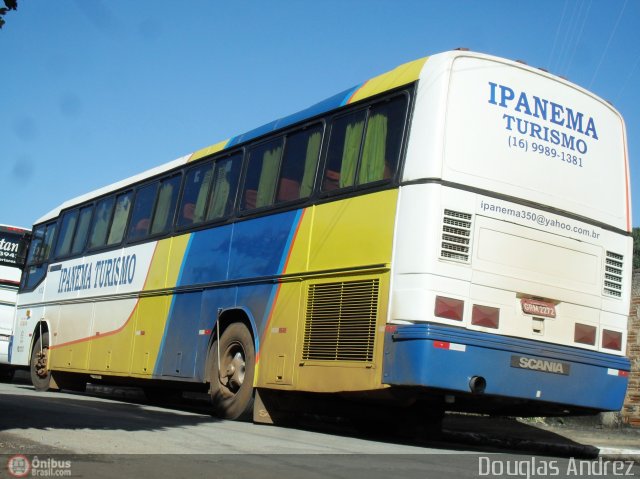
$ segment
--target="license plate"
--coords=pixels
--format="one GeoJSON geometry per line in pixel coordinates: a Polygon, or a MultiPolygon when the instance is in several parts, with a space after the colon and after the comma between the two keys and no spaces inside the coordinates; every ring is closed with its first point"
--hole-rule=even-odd
{"type": "Polygon", "coordinates": [[[545,317],[554,318],[556,317],[556,311],[555,304],[538,300],[528,299],[521,299],[521,303],[522,311],[526,314],[545,317]]]}

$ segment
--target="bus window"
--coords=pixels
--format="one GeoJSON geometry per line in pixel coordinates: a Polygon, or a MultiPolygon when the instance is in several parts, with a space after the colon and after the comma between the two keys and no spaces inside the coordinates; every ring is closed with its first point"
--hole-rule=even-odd
{"type": "Polygon", "coordinates": [[[115,202],[115,198],[112,196],[102,200],[97,204],[96,211],[89,242],[89,249],[97,248],[105,245],[109,226],[115,202]]]}
{"type": "Polygon", "coordinates": [[[400,151],[404,122],[405,113],[407,108],[407,97],[403,95],[372,107],[368,117],[357,184],[363,184],[391,178],[396,168],[400,151]]]}
{"type": "Polygon", "coordinates": [[[181,201],[177,225],[182,228],[188,227],[202,222],[205,217],[205,210],[213,173],[212,164],[210,163],[192,169],[187,172],[184,189],[181,201]]]}
{"type": "Polygon", "coordinates": [[[161,181],[160,187],[157,198],[157,202],[151,228],[151,234],[154,235],[168,232],[171,228],[175,212],[176,204],[181,181],[181,175],[177,175],[161,181]]]}
{"type": "Polygon", "coordinates": [[[107,245],[112,245],[119,244],[123,239],[129,215],[129,211],[131,206],[131,199],[132,193],[128,192],[117,196],[114,214],[108,238],[107,245]]]}
{"type": "Polygon", "coordinates": [[[276,202],[285,202],[307,197],[312,193],[321,143],[322,131],[322,125],[317,126],[287,135],[278,186],[276,202]]]}
{"type": "Polygon", "coordinates": [[[214,167],[214,173],[212,191],[210,198],[207,216],[207,221],[219,219],[229,215],[232,210],[238,183],[241,163],[242,154],[236,154],[230,157],[216,161],[214,167]]]}
{"type": "Polygon", "coordinates": [[[365,111],[359,111],[338,118],[333,121],[331,129],[331,134],[323,180],[322,190],[326,191],[353,186],[361,146],[365,120],[365,111]]]}
{"type": "Polygon", "coordinates": [[[132,215],[130,219],[127,237],[127,241],[134,241],[146,237],[149,232],[151,221],[151,217],[158,187],[158,182],[153,183],[139,188],[136,192],[132,215]]]}
{"type": "Polygon", "coordinates": [[[69,255],[71,250],[72,242],[78,218],[79,213],[78,209],[65,213],[62,219],[61,226],[56,248],[55,257],[61,257],[69,255]]]}
{"type": "Polygon", "coordinates": [[[78,254],[83,250],[87,240],[90,225],[93,211],[93,206],[89,206],[80,209],[80,214],[75,234],[71,251],[71,254],[78,254]]]}
{"type": "Polygon", "coordinates": [[[34,288],[45,276],[47,269],[46,261],[49,259],[56,227],[56,223],[55,222],[37,227],[34,231],[28,255],[27,266],[26,284],[22,285],[27,289],[34,288]]]}
{"type": "Polygon", "coordinates": [[[260,144],[253,148],[249,154],[249,162],[244,187],[241,208],[247,210],[273,205],[282,152],[282,138],[278,138],[268,142],[260,144]]]}

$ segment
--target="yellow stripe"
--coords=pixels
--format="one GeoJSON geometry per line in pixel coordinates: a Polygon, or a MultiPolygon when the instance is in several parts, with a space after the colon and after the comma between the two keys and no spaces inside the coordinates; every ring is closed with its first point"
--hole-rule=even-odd
{"type": "Polygon", "coordinates": [[[428,57],[426,57],[399,66],[389,72],[373,78],[365,83],[352,97],[348,102],[351,103],[364,99],[394,88],[402,86],[417,80],[422,69],[428,57]]]}
{"type": "Polygon", "coordinates": [[[225,140],[215,144],[199,150],[192,154],[188,161],[188,162],[192,162],[205,157],[221,151],[223,150],[229,141],[230,140],[225,140]]]}

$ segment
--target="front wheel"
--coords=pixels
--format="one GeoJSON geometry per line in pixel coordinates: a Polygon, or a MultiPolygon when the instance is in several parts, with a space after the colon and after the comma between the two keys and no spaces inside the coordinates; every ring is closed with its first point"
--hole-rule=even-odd
{"type": "Polygon", "coordinates": [[[30,373],[32,384],[37,391],[48,391],[51,387],[51,373],[48,366],[49,339],[48,332],[45,332],[36,342],[32,351],[30,365],[30,373]]]}
{"type": "Polygon", "coordinates": [[[220,338],[213,342],[210,352],[212,358],[210,374],[211,382],[210,393],[216,415],[225,419],[251,419],[254,397],[253,385],[255,362],[255,350],[252,336],[246,326],[241,323],[232,323],[224,332],[220,338]]]}

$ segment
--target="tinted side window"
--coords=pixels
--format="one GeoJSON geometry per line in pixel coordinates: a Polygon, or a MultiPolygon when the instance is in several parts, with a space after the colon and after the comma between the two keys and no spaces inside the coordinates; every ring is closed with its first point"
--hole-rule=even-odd
{"type": "Polygon", "coordinates": [[[323,179],[322,191],[327,191],[391,179],[396,169],[401,147],[408,101],[406,95],[401,95],[375,104],[367,109],[336,118],[332,122],[331,133],[323,179]]]}
{"type": "Polygon", "coordinates": [[[213,174],[213,168],[211,162],[189,170],[186,176],[184,189],[178,214],[177,226],[183,228],[200,223],[205,220],[205,211],[210,187],[213,174]]]}
{"type": "Polygon", "coordinates": [[[331,127],[330,139],[322,187],[322,191],[330,191],[335,189],[349,187],[354,185],[355,175],[360,152],[365,120],[365,111],[359,111],[338,118],[333,121],[331,127]]]}
{"type": "Polygon", "coordinates": [[[26,275],[22,276],[24,281],[22,286],[30,289],[36,286],[42,279],[46,273],[47,269],[46,261],[48,261],[53,245],[53,240],[56,228],[56,222],[37,227],[34,231],[31,244],[29,250],[26,275]]]}
{"type": "Polygon", "coordinates": [[[55,257],[60,257],[70,255],[73,238],[79,214],[79,210],[74,210],[68,212],[63,215],[58,239],[55,253],[55,257]]]}
{"type": "Polygon", "coordinates": [[[93,206],[81,208],[78,222],[71,252],[73,254],[78,254],[84,249],[87,239],[93,211],[93,206]]]}
{"type": "Polygon", "coordinates": [[[123,239],[131,206],[131,199],[132,193],[128,192],[123,194],[118,195],[116,199],[115,209],[107,243],[108,246],[119,244],[123,239]]]}
{"type": "Polygon", "coordinates": [[[363,184],[391,178],[396,168],[401,147],[405,115],[407,107],[407,97],[403,95],[373,106],[369,112],[363,146],[361,163],[359,168],[357,184],[363,184]]]}
{"type": "Polygon", "coordinates": [[[46,228],[44,225],[36,227],[33,231],[32,237],[29,249],[27,261],[27,265],[35,264],[40,262],[41,252],[43,247],[46,228]]]}
{"type": "Polygon", "coordinates": [[[105,245],[115,202],[115,197],[111,196],[102,200],[97,204],[94,220],[91,231],[89,242],[89,249],[97,248],[105,245]]]}
{"type": "Polygon", "coordinates": [[[146,237],[150,231],[151,219],[158,186],[158,182],[153,183],[142,187],[136,191],[135,200],[129,226],[127,237],[128,241],[134,241],[146,237]]]}
{"type": "Polygon", "coordinates": [[[181,180],[181,175],[177,175],[161,181],[151,228],[151,234],[154,235],[164,233],[170,230],[172,226],[175,213],[176,206],[181,180]]]}
{"type": "Polygon", "coordinates": [[[276,185],[279,173],[282,151],[283,138],[278,138],[258,145],[250,150],[247,170],[241,203],[241,209],[246,210],[268,206],[273,204],[275,199],[276,185]]]}
{"type": "Polygon", "coordinates": [[[233,207],[237,189],[242,161],[242,154],[235,154],[233,156],[219,160],[214,163],[214,172],[212,186],[212,192],[210,196],[207,214],[207,222],[228,216],[231,212],[233,207]]]}
{"type": "Polygon", "coordinates": [[[312,193],[320,150],[322,135],[322,124],[313,127],[287,135],[281,169],[277,187],[276,202],[285,202],[307,197],[312,193]]]}

